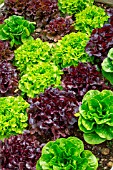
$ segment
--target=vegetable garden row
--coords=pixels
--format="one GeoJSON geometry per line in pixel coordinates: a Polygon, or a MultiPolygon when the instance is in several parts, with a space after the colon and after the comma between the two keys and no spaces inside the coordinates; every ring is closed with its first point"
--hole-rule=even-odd
{"type": "MultiPolygon", "coordinates": [[[[100,158],[95,155],[90,149],[86,149],[86,145],[92,147],[103,143],[107,141],[113,142],[113,8],[104,9],[95,5],[93,0],[16,0],[5,0],[4,5],[1,9],[0,22],[0,169],[3,170],[98,170],[104,169],[103,165],[100,165],[100,158]]],[[[112,150],[113,146],[111,142],[112,150]]]]}

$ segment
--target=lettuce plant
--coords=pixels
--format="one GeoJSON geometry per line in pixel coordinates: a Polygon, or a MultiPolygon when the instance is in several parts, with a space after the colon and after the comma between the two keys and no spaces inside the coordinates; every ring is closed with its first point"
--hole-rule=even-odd
{"type": "Polygon", "coordinates": [[[32,21],[35,21],[37,25],[37,27],[44,27],[48,22],[49,24],[49,21],[59,15],[58,7],[57,2],[57,0],[28,0],[28,3],[26,9],[26,17],[32,19],[34,20],[32,21]]]}
{"type": "Polygon", "coordinates": [[[28,0],[23,0],[25,1],[21,0],[5,0],[4,2],[5,8],[5,12],[7,13],[7,17],[8,16],[14,15],[25,16],[25,12],[27,11],[25,11],[27,3],[28,3],[28,0]]]}
{"type": "Polygon", "coordinates": [[[80,116],[78,122],[78,123],[80,130],[84,132],[84,138],[87,143],[92,144],[98,144],[104,142],[104,141],[113,139],[113,92],[109,90],[104,90],[101,92],[97,90],[89,90],[85,95],[82,101],[82,104],[79,110],[80,114],[80,116]]]}
{"type": "Polygon", "coordinates": [[[94,29],[91,35],[89,42],[87,44],[85,49],[87,54],[90,56],[94,56],[94,62],[97,63],[102,63],[102,61],[106,58],[109,51],[113,46],[113,26],[109,24],[106,24],[101,28],[94,29]]]}
{"type": "Polygon", "coordinates": [[[105,77],[105,78],[109,80],[112,85],[113,83],[113,48],[111,48],[108,53],[108,57],[103,60],[102,65],[102,72],[105,77]]]}
{"type": "Polygon", "coordinates": [[[13,59],[14,57],[14,51],[12,50],[11,49],[10,45],[8,41],[4,41],[0,40],[0,61],[5,60],[9,61],[13,59]]]}
{"type": "Polygon", "coordinates": [[[22,97],[18,96],[18,97],[9,96],[7,97],[1,97],[0,100],[0,139],[6,137],[6,138],[12,135],[21,134],[26,127],[28,126],[27,122],[28,118],[26,111],[26,110],[29,106],[29,104],[25,101],[24,100],[22,97]]]}
{"type": "Polygon", "coordinates": [[[103,26],[106,20],[107,22],[109,17],[105,12],[104,9],[100,8],[102,7],[98,7],[94,5],[93,6],[89,6],[84,9],[86,10],[84,10],[79,13],[75,15],[76,19],[75,25],[75,29],[85,33],[85,32],[89,34],[89,36],[94,28],[99,28],[103,26]]]}
{"type": "Polygon", "coordinates": [[[2,169],[7,169],[29,170],[31,169],[34,170],[36,169],[36,163],[39,158],[41,154],[41,150],[44,145],[45,144],[40,144],[36,137],[28,133],[25,133],[21,135],[12,136],[9,138],[4,140],[4,142],[2,142],[2,145],[0,149],[0,157],[2,169]]]}
{"type": "Polygon", "coordinates": [[[36,63],[32,68],[31,66],[27,67],[26,74],[24,74],[21,78],[19,82],[19,88],[22,92],[23,94],[27,94],[28,97],[34,97],[38,94],[44,91],[47,87],[52,86],[61,88],[61,76],[63,73],[59,68],[52,63],[47,63],[41,62],[36,65],[36,63]]]}
{"type": "Polygon", "coordinates": [[[71,33],[67,35],[66,35],[61,39],[63,40],[59,40],[55,47],[53,48],[52,53],[53,57],[52,55],[53,61],[54,61],[56,65],[61,66],[59,67],[64,68],[70,66],[77,66],[79,61],[84,62],[91,61],[94,59],[90,57],[89,57],[85,51],[85,47],[89,39],[88,35],[84,33],[79,32],[77,33],[71,33]]]}
{"type": "Polygon", "coordinates": [[[93,90],[97,89],[97,90],[101,91],[105,89],[113,89],[109,86],[111,85],[103,78],[101,73],[97,70],[96,66],[92,65],[89,63],[79,63],[77,67],[71,66],[63,69],[64,73],[62,76],[62,85],[65,90],[70,90],[75,92],[75,94],[77,101],[81,103],[82,100],[85,93],[89,91],[89,90],[93,90]]]}
{"type": "Polygon", "coordinates": [[[59,15],[58,13],[59,13],[58,9],[57,0],[23,0],[25,1],[21,0],[5,0],[5,9],[8,16],[13,15],[20,15],[25,17],[25,19],[27,19],[31,21],[35,21],[37,25],[37,27],[43,27],[52,19],[59,15]]]}
{"type": "MultiPolygon", "coordinates": [[[[73,21],[71,16],[66,16],[65,18],[63,17],[57,17],[57,18],[50,21],[48,25],[46,25],[45,29],[42,31],[41,31],[39,35],[42,40],[47,41],[47,40],[51,42],[56,42],[60,39],[65,35],[70,33],[70,32],[74,31],[73,21]]],[[[35,38],[35,33],[34,36],[35,38]]]]}
{"type": "Polygon", "coordinates": [[[50,61],[51,56],[50,55],[50,51],[51,49],[49,43],[45,42],[42,42],[39,38],[36,40],[30,40],[27,42],[26,42],[22,45],[16,50],[13,52],[15,53],[14,64],[21,72],[21,73],[25,73],[28,65],[34,66],[32,65],[37,64],[41,61],[46,62],[50,61]]]}
{"type": "Polygon", "coordinates": [[[94,1],[95,0],[74,0],[76,1],[70,0],[58,0],[58,6],[60,11],[65,14],[66,13],[70,15],[78,13],[83,10],[88,6],[89,6],[93,5],[94,1]]]}
{"type": "Polygon", "coordinates": [[[0,96],[5,97],[3,96],[16,95],[18,91],[18,82],[19,78],[18,73],[15,67],[10,63],[6,61],[1,61],[0,64],[0,96]]]}
{"type": "Polygon", "coordinates": [[[36,169],[39,170],[97,170],[98,164],[96,157],[92,154],[92,152],[88,150],[84,150],[84,146],[82,141],[79,139],[75,137],[71,137],[67,138],[62,138],[58,139],[55,141],[51,141],[49,142],[43,147],[41,156],[37,162],[36,169]]]}
{"type": "Polygon", "coordinates": [[[12,48],[15,45],[20,45],[27,40],[33,38],[29,35],[34,32],[35,27],[34,24],[35,24],[34,22],[30,22],[24,19],[24,17],[14,15],[4,20],[4,23],[0,25],[0,40],[9,40],[12,48]]]}
{"type": "Polygon", "coordinates": [[[53,140],[54,138],[54,140],[60,137],[64,137],[74,134],[74,130],[77,120],[74,115],[77,111],[78,113],[78,103],[75,97],[75,96],[74,92],[61,90],[54,88],[49,88],[45,90],[45,92],[40,94],[38,98],[34,98],[29,100],[30,106],[29,110],[28,108],[29,125],[29,129],[32,135],[33,134],[39,134],[36,136],[39,136],[47,141],[48,139],[53,140]]]}

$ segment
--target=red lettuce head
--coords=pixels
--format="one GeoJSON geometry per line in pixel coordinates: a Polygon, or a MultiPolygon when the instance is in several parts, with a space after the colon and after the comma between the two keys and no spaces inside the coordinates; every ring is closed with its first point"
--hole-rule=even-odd
{"type": "Polygon", "coordinates": [[[71,135],[73,132],[74,127],[77,121],[74,115],[78,110],[78,104],[74,94],[74,92],[72,92],[68,91],[68,92],[53,88],[47,88],[44,93],[40,94],[39,98],[36,98],[29,100],[30,104],[30,109],[28,109],[29,128],[32,134],[36,133],[42,138],[46,140],[49,139],[55,139],[61,137],[65,137],[71,135]]]}
{"type": "Polygon", "coordinates": [[[41,154],[41,150],[44,145],[45,144],[40,144],[40,143],[35,136],[32,135],[32,136],[28,133],[24,134],[15,136],[11,136],[10,138],[4,140],[4,142],[0,141],[0,160],[1,166],[3,170],[10,170],[8,169],[17,170],[36,170],[36,163],[39,158],[40,158],[41,154]]]}
{"type": "Polygon", "coordinates": [[[89,63],[86,64],[80,63],[79,64],[77,67],[72,66],[63,69],[64,73],[62,76],[62,85],[65,90],[70,90],[75,92],[76,98],[81,105],[82,98],[86,93],[86,92],[90,90],[97,89],[100,91],[104,89],[110,89],[110,86],[107,86],[106,83],[105,79],[103,78],[101,73],[98,71],[97,70],[96,66],[94,66],[89,63]]]}

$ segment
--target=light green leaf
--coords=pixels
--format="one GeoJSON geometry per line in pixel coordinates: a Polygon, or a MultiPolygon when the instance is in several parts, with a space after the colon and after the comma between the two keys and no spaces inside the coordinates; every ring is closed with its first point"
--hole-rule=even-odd
{"type": "Polygon", "coordinates": [[[100,136],[98,135],[94,132],[91,133],[85,133],[83,134],[84,138],[85,141],[90,144],[99,144],[105,141],[107,139],[105,138],[98,137],[100,136]]]}
{"type": "Polygon", "coordinates": [[[106,140],[110,140],[113,139],[113,127],[111,127],[106,125],[101,128],[96,128],[95,131],[101,138],[106,138],[106,140]]]}

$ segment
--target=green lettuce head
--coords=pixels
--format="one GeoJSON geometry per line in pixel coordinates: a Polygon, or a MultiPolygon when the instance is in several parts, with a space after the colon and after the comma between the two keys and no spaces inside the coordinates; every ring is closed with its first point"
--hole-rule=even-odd
{"type": "Polygon", "coordinates": [[[89,62],[93,62],[93,57],[91,57],[85,52],[85,48],[89,40],[89,36],[85,33],[78,32],[76,33],[73,32],[73,33],[68,34],[63,37],[61,41],[60,39],[56,44],[55,47],[52,48],[52,59],[55,64],[61,68],[63,68],[68,67],[74,65],[72,66],[77,66],[79,62],[84,62],[82,63],[89,62]]]}
{"type": "Polygon", "coordinates": [[[87,143],[92,144],[98,144],[104,142],[104,141],[113,139],[113,92],[109,90],[104,90],[101,92],[97,90],[89,90],[85,95],[82,101],[82,104],[79,111],[80,112],[80,116],[78,122],[78,123],[80,130],[84,132],[84,138],[87,143]]]}
{"type": "Polygon", "coordinates": [[[84,150],[84,146],[82,141],[79,139],[75,137],[71,137],[67,138],[60,138],[55,141],[51,141],[49,142],[44,146],[42,150],[42,154],[40,158],[37,163],[36,168],[38,170],[96,170],[98,166],[98,163],[96,158],[92,153],[92,152],[88,150],[84,150]]]}
{"type": "Polygon", "coordinates": [[[76,20],[75,25],[75,29],[82,32],[86,33],[90,35],[91,34],[93,29],[97,28],[101,28],[104,24],[104,23],[108,21],[109,16],[105,13],[104,9],[100,8],[102,7],[98,7],[94,5],[93,6],[89,6],[84,9],[86,10],[84,10],[79,13],[75,15],[76,20]]]}
{"type": "Polygon", "coordinates": [[[0,100],[0,139],[2,139],[12,136],[10,135],[22,134],[24,130],[25,130],[28,125],[28,118],[26,110],[29,106],[29,104],[20,96],[15,97],[11,96],[7,96],[9,97],[1,97],[0,100]]]}
{"type": "Polygon", "coordinates": [[[41,93],[43,93],[45,89],[51,86],[53,86],[62,89],[61,84],[61,76],[63,73],[63,71],[58,68],[54,63],[44,62],[39,62],[38,64],[34,64],[34,66],[33,67],[29,66],[27,67],[26,72],[21,78],[19,82],[19,89],[22,91],[22,95],[26,94],[28,96],[32,98],[41,93]]]}
{"type": "Polygon", "coordinates": [[[31,33],[33,33],[35,29],[35,22],[31,22],[27,20],[24,19],[24,17],[20,16],[13,15],[9,17],[10,18],[5,19],[3,24],[0,24],[0,40],[9,40],[10,42],[11,47],[13,47],[15,45],[20,45],[26,41],[30,39],[34,39],[33,38],[31,35],[31,33]]]}
{"type": "Polygon", "coordinates": [[[60,11],[65,14],[68,13],[66,14],[72,15],[80,12],[86,8],[88,6],[92,6],[94,2],[94,0],[58,0],[58,6],[60,11]]]}

